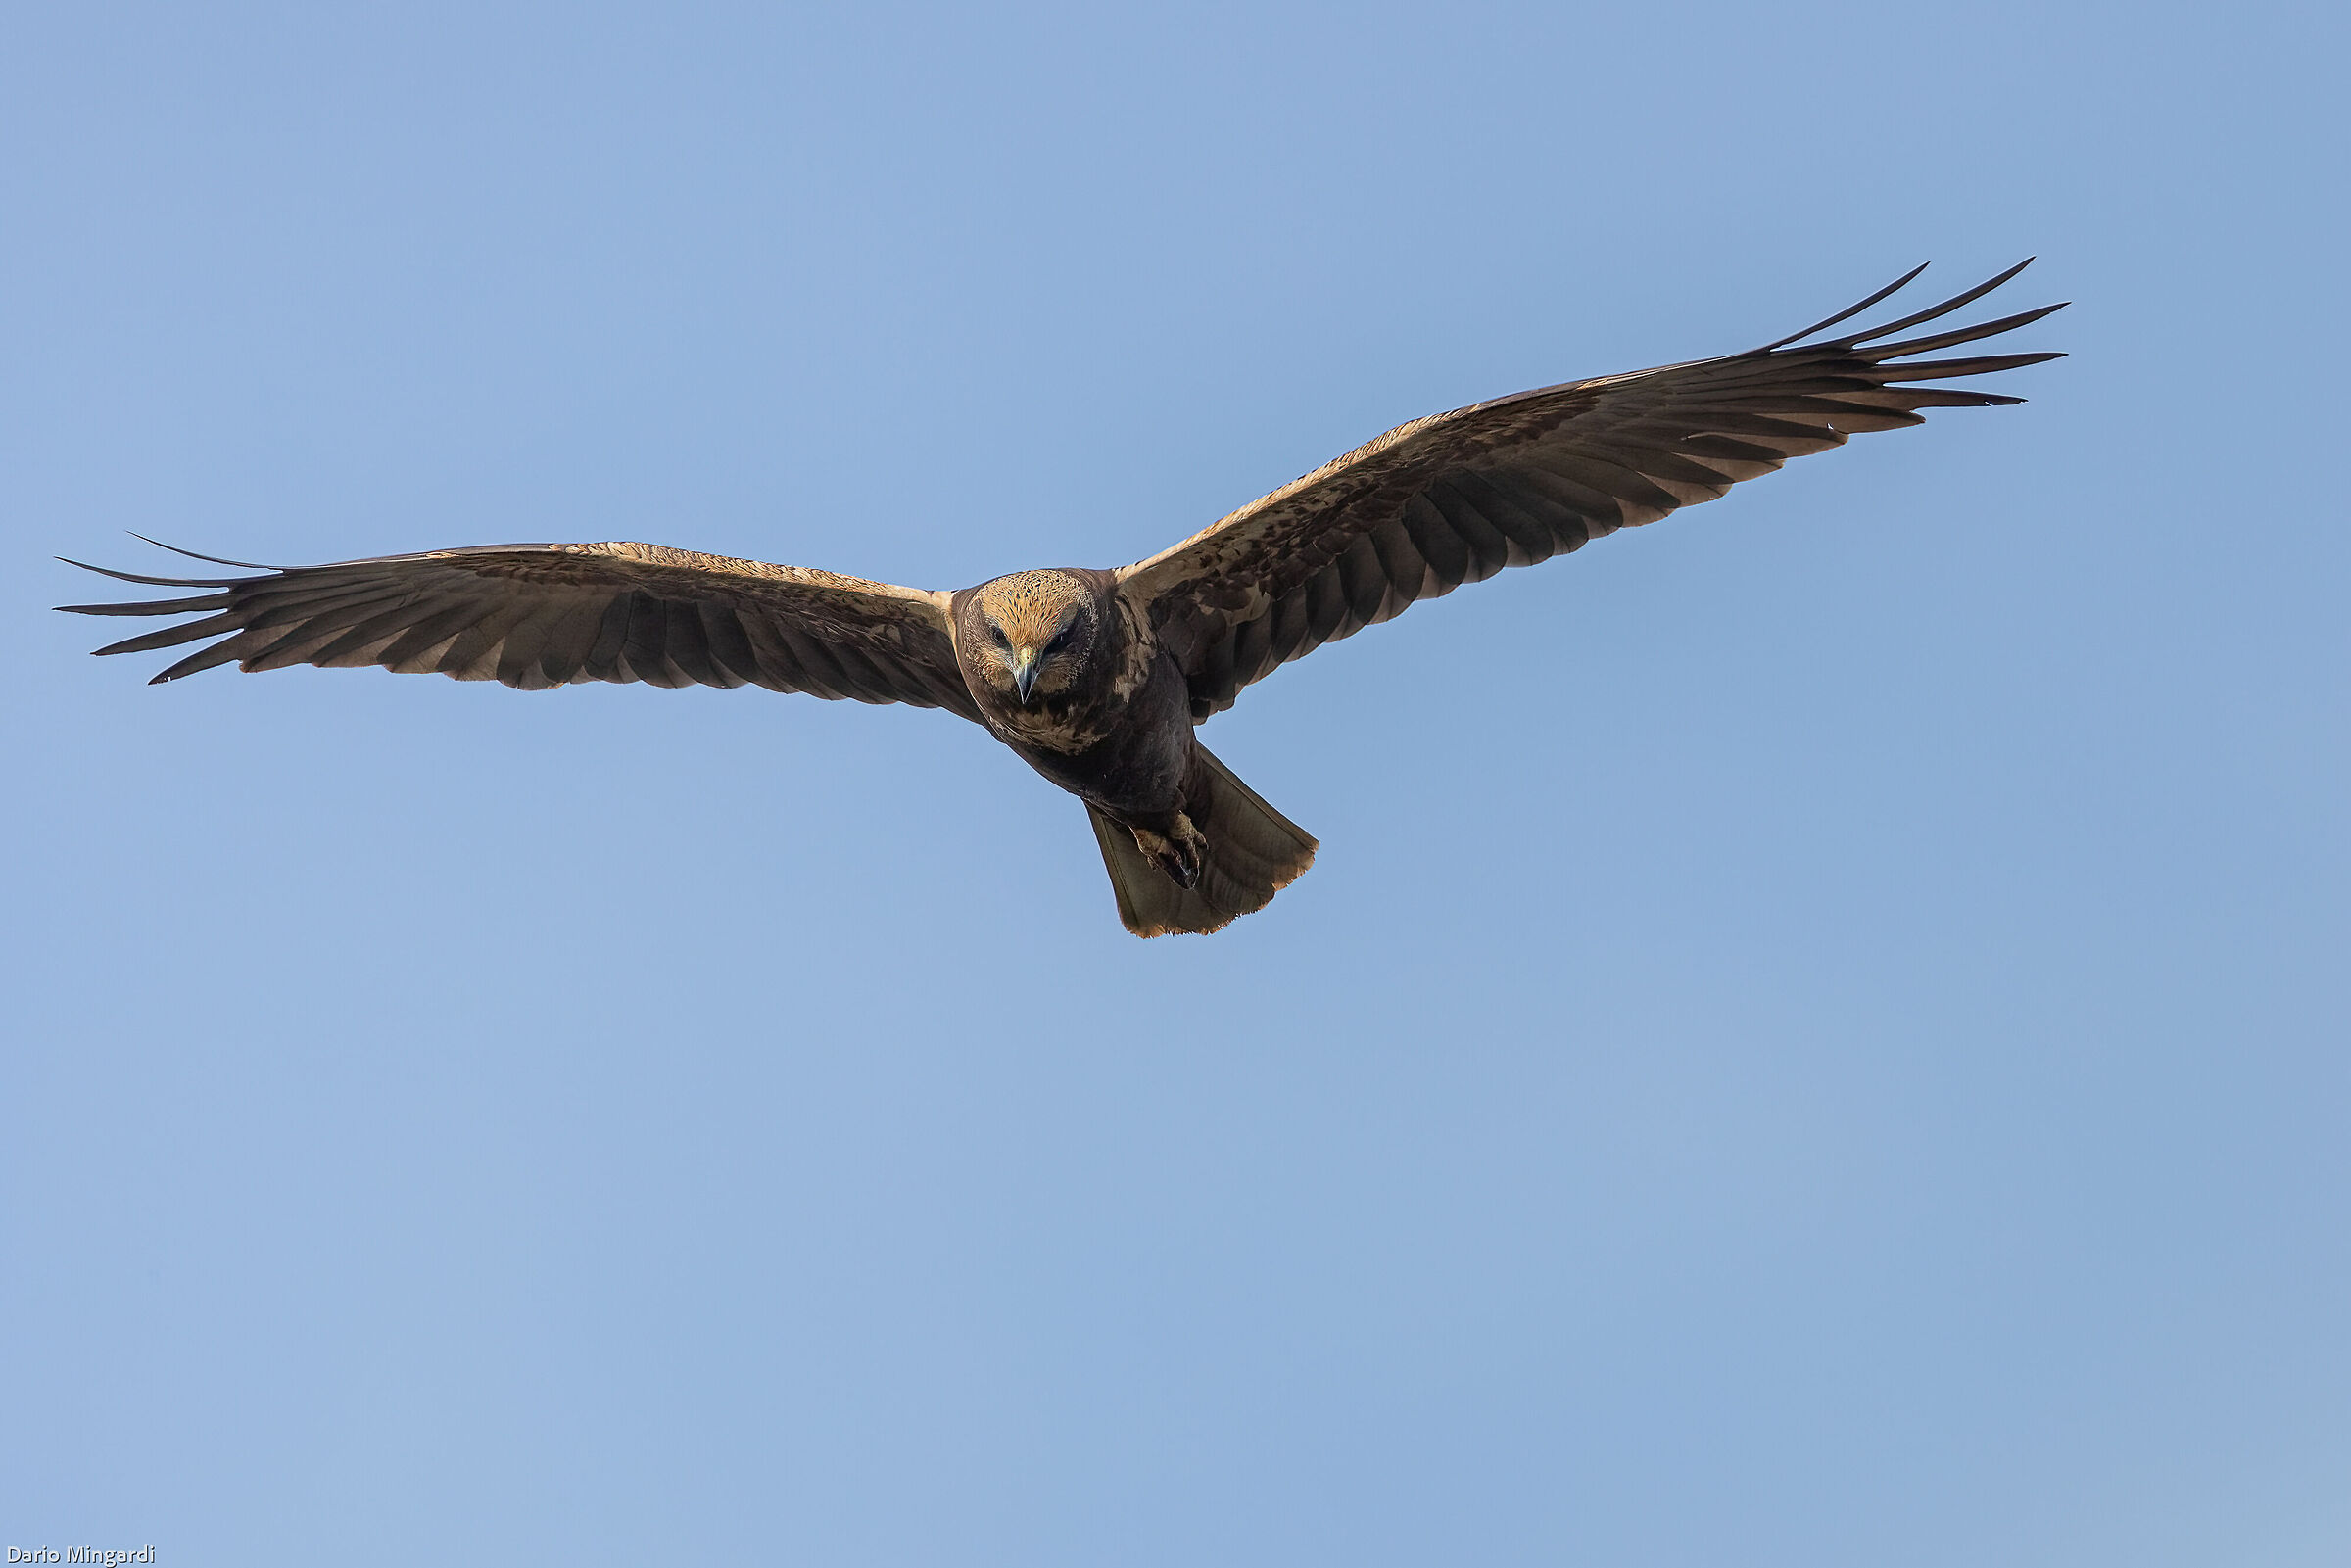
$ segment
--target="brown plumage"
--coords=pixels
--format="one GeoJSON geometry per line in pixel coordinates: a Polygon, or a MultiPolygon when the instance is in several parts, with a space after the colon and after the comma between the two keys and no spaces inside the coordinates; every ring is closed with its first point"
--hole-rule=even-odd
{"type": "Polygon", "coordinates": [[[154,677],[166,682],[212,666],[371,665],[539,689],[591,680],[738,686],[944,708],[983,724],[1045,777],[1084,800],[1126,927],[1140,935],[1213,931],[1266,903],[1312,863],[1317,842],[1257,796],[1197,741],[1193,729],[1280,664],[1455,588],[1650,521],[1858,433],[1920,423],[1922,408],[2017,404],[2014,397],[1916,383],[2011,369],[2060,356],[2031,352],[1920,362],[1913,356],[2004,333],[2060,309],[2054,305],[1975,326],[1889,343],[1878,341],[1965,306],[2020,272],[2024,263],[1950,300],[1867,333],[1803,344],[1907,285],[1916,272],[1809,329],[1745,354],[1539,389],[1409,423],[1248,505],[1160,555],[1119,570],[1028,570],[950,594],[631,543],[475,546],[213,579],[162,578],[89,568],[125,581],[206,591],[170,600],[64,607],[84,614],[199,617],[97,651],[146,651],[218,638],[154,677]]]}

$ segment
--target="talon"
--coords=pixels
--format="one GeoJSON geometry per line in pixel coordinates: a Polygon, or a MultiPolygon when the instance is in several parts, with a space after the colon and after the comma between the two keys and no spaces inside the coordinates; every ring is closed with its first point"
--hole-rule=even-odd
{"type": "Polygon", "coordinates": [[[1184,812],[1178,812],[1175,819],[1175,841],[1180,861],[1180,871],[1176,879],[1186,889],[1193,887],[1197,881],[1204,863],[1207,844],[1204,836],[1184,812]]]}
{"type": "Polygon", "coordinates": [[[1181,887],[1188,889],[1196,885],[1202,865],[1205,840],[1186,816],[1178,812],[1174,823],[1175,834],[1172,838],[1151,830],[1137,827],[1130,830],[1139,850],[1156,866],[1181,887]]]}

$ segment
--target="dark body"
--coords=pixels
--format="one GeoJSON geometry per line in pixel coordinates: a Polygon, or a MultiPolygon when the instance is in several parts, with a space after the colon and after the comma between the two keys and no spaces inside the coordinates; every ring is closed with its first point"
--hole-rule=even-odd
{"type": "Polygon", "coordinates": [[[204,591],[182,598],[68,607],[83,614],[196,617],[98,650],[126,653],[211,640],[155,678],[164,682],[232,661],[251,672],[302,663],[429,672],[536,689],[588,681],[736,686],[942,708],[982,724],[1045,778],[1084,802],[1127,927],[1138,935],[1212,931],[1262,906],[1313,862],[1316,842],[1243,784],[1198,740],[1195,728],[1282,664],[1462,586],[1654,521],[1858,433],[1919,424],[1924,409],[2015,404],[2020,398],[1918,382],[2002,372],[2059,356],[2039,352],[1920,360],[1917,356],[2026,326],[2058,307],[1893,342],[1879,341],[1968,305],[2022,268],[1868,332],[1805,343],[1903,287],[1916,272],[1807,330],[1741,354],[1546,387],[1408,423],[1249,504],[1164,552],[1115,571],[1074,567],[1021,572],[949,594],[636,543],[483,546],[212,579],[108,576],[204,591]]]}
{"type": "MultiPolygon", "coordinates": [[[[958,664],[982,723],[1036,772],[1087,804],[1123,905],[1160,901],[1152,878],[1123,879],[1120,866],[1128,844],[1181,893],[1193,893],[1214,855],[1205,826],[1221,822],[1228,832],[1254,825],[1291,877],[1311,863],[1314,841],[1283,820],[1278,830],[1255,820],[1267,809],[1196,740],[1192,688],[1180,665],[1156,637],[1150,620],[1122,594],[1116,573],[1088,568],[1053,568],[1012,574],[951,594],[947,616],[958,664]]],[[[1213,875],[1207,893],[1230,898],[1238,889],[1213,875]]]]}
{"type": "Polygon", "coordinates": [[[1189,712],[1187,685],[1172,657],[1154,647],[1148,653],[1147,676],[1139,688],[1128,694],[1105,689],[1039,701],[1035,725],[1027,711],[1006,705],[984,689],[975,692],[984,721],[997,737],[1046,779],[1124,823],[1168,832],[1184,805],[1184,784],[1195,769],[1194,753],[1199,749],[1189,712]]]}
{"type": "Polygon", "coordinates": [[[1089,568],[1054,568],[998,579],[953,594],[950,611],[958,659],[984,723],[1030,765],[1053,783],[1125,822],[1157,828],[1182,808],[1181,788],[1195,745],[1184,675],[1145,626],[1118,613],[1114,574],[1089,568]],[[1058,579],[1070,589],[1055,604],[1072,606],[1083,622],[1072,679],[1046,691],[1041,682],[1027,704],[1000,690],[986,662],[993,640],[986,610],[997,586],[1034,578],[1058,579]]]}

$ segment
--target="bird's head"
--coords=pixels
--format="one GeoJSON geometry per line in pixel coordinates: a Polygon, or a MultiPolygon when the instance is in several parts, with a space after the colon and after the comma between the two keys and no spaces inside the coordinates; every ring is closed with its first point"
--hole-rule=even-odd
{"type": "Polygon", "coordinates": [[[1024,708],[1070,691],[1089,666],[1103,636],[1100,609],[1092,586],[1074,574],[1056,570],[1032,570],[997,579],[975,590],[968,626],[975,645],[969,649],[971,661],[994,689],[1024,708]]]}

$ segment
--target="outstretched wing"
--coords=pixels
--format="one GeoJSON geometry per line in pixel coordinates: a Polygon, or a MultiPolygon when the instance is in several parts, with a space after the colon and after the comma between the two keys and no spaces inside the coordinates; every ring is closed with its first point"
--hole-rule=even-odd
{"type": "Polygon", "coordinates": [[[1868,332],[1801,347],[1793,346],[1888,298],[1923,268],[1806,331],[1743,354],[1540,389],[1408,423],[1239,510],[1178,546],[1118,573],[1123,593],[1147,614],[1187,675],[1195,720],[1231,706],[1241,689],[1314,648],[1510,566],[1526,565],[1725,493],[1733,484],[1778,468],[1786,459],[1843,444],[1850,434],[1921,423],[1921,408],[2017,404],[2019,397],[1910,384],[1930,378],[1988,374],[2061,356],[2047,352],[1893,362],[2010,331],[2062,308],[2054,305],[1980,325],[1887,344],[1876,341],[1959,309],[2014,277],[2029,261],[1940,305],[1868,332]]]}
{"type": "Polygon", "coordinates": [[[941,707],[978,719],[953,655],[943,595],[800,568],[618,542],[487,546],[285,569],[262,568],[264,576],[210,579],[163,578],[86,567],[124,581],[210,591],[193,596],[146,602],[63,606],[81,614],[201,617],[96,650],[102,654],[140,652],[218,638],[153,678],[161,683],[232,661],[253,672],[306,663],[333,667],[378,665],[402,673],[436,673],[534,689],[586,681],[734,687],[748,684],[827,697],[941,707]]]}

